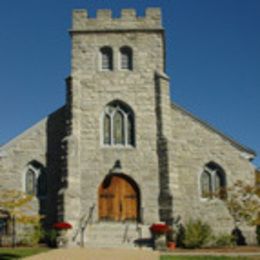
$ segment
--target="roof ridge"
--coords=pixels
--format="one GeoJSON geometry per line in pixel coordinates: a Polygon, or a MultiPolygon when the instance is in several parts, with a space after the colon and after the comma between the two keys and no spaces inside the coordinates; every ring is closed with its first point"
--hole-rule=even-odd
{"type": "Polygon", "coordinates": [[[38,127],[48,119],[48,117],[55,113],[62,111],[63,108],[64,110],[65,105],[62,106],[46,116],[35,123],[33,124],[29,127],[24,130],[19,134],[13,137],[12,137],[4,143],[2,144],[0,144],[0,152],[2,152],[16,141],[18,140],[27,134],[31,132],[30,131],[38,127]]]}

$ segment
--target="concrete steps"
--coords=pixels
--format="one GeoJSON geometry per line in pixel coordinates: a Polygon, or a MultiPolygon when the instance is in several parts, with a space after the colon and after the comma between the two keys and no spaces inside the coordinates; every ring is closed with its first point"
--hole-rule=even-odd
{"type": "Polygon", "coordinates": [[[142,225],[134,223],[123,223],[103,222],[99,222],[101,223],[96,223],[88,225],[85,234],[85,239],[84,237],[86,247],[102,247],[102,248],[106,247],[113,248],[117,247],[124,248],[133,248],[137,247],[135,241],[144,237],[149,237],[149,231],[147,226],[142,225]]]}

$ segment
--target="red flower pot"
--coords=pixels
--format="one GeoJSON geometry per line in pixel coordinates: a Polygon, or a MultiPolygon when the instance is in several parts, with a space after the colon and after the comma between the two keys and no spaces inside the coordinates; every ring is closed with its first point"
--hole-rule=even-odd
{"type": "Polygon", "coordinates": [[[172,250],[176,249],[176,243],[174,242],[168,242],[167,245],[168,249],[172,250]]]}

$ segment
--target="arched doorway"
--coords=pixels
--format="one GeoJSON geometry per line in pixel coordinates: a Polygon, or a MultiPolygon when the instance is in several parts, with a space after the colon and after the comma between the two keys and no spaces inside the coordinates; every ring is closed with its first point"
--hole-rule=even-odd
{"type": "Polygon", "coordinates": [[[114,174],[106,177],[102,183],[99,188],[98,194],[99,200],[99,220],[124,221],[139,221],[140,203],[140,193],[138,188],[136,184],[133,180],[126,176],[122,174],[114,174]]]}

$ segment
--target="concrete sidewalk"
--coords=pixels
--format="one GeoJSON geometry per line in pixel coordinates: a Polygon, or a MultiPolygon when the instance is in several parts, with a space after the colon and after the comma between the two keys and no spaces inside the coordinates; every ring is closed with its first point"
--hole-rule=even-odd
{"type": "Polygon", "coordinates": [[[46,253],[41,253],[24,259],[29,260],[85,260],[160,260],[160,253],[155,251],[151,251],[146,249],[112,249],[106,248],[108,249],[90,248],[71,248],[67,249],[60,249],[52,250],[46,253]]]}
{"type": "Polygon", "coordinates": [[[161,253],[161,255],[181,256],[223,256],[240,257],[257,257],[254,259],[258,259],[260,260],[260,253],[254,252],[249,252],[245,253],[237,252],[200,252],[164,252],[166,253],[161,253]]]}

